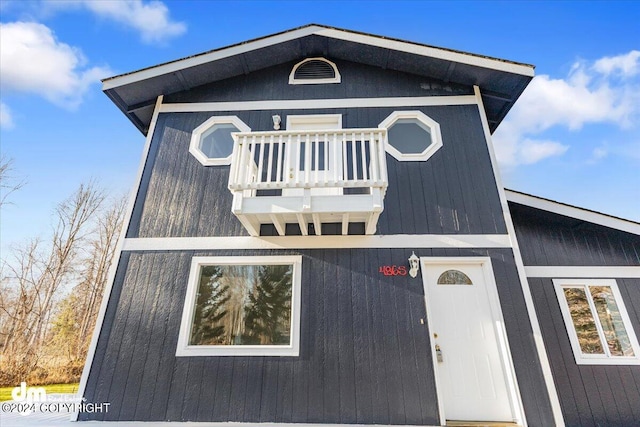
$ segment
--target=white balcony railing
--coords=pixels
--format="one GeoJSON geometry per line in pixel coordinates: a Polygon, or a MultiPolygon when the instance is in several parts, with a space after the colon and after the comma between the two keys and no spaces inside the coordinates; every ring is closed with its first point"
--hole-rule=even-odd
{"type": "Polygon", "coordinates": [[[365,222],[367,234],[373,234],[388,183],[385,151],[386,129],[341,129],[337,130],[257,132],[234,133],[234,146],[228,187],[234,195],[234,212],[252,235],[259,235],[259,224],[273,223],[280,234],[284,234],[284,225],[294,219],[300,226],[303,235],[307,233],[305,215],[310,215],[315,225],[316,234],[320,234],[321,222],[334,221],[337,214],[343,224],[343,234],[349,222],[365,222]],[[242,207],[248,198],[262,199],[248,206],[242,207]]]}

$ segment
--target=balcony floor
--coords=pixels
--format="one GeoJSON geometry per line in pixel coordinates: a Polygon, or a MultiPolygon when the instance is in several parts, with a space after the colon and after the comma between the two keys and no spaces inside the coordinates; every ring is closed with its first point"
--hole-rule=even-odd
{"type": "Polygon", "coordinates": [[[243,224],[251,235],[259,236],[261,224],[273,224],[280,235],[285,235],[286,224],[298,224],[303,235],[307,235],[308,225],[313,223],[316,236],[321,234],[322,224],[335,223],[342,223],[342,234],[347,235],[350,223],[365,223],[365,234],[375,234],[378,218],[383,209],[382,196],[379,190],[375,189],[369,194],[313,195],[311,191],[306,190],[299,196],[269,196],[247,197],[238,192],[234,195],[233,212],[243,224]]]}

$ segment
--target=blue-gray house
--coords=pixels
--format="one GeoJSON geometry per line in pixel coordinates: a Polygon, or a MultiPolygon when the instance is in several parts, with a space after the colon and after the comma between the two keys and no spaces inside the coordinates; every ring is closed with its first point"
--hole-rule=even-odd
{"type": "Polygon", "coordinates": [[[309,25],[104,80],[104,92],[147,138],[137,183],[81,384],[82,395],[90,402],[111,402],[109,413],[78,414],[78,420],[199,421],[254,424],[261,423],[422,425],[621,426],[640,425],[640,224],[502,188],[490,137],[533,77],[534,66],[320,25],[309,25]]]}

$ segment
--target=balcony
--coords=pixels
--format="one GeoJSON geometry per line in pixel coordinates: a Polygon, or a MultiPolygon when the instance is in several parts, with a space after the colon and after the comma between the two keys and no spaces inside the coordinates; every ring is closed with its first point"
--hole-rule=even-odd
{"type": "Polygon", "coordinates": [[[343,235],[350,234],[350,228],[352,234],[375,234],[378,218],[384,207],[383,202],[388,182],[386,165],[385,144],[387,136],[387,129],[340,129],[336,130],[255,132],[233,133],[234,143],[229,181],[229,188],[233,195],[232,211],[252,236],[259,236],[261,225],[272,224],[279,235],[285,235],[289,224],[297,224],[302,235],[322,235],[323,224],[339,224],[338,229],[343,235]]]}

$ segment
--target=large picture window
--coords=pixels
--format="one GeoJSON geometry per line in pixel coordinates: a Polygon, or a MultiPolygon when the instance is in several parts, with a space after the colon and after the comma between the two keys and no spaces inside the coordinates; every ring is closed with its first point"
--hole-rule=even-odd
{"type": "Polygon", "coordinates": [[[267,257],[193,257],[178,343],[177,356],[246,356],[250,355],[271,356],[297,356],[299,352],[300,286],[301,256],[267,257]]]}
{"type": "Polygon", "coordinates": [[[628,315],[615,280],[559,280],[555,279],[554,284],[577,364],[640,364],[640,349],[628,315]]]}

